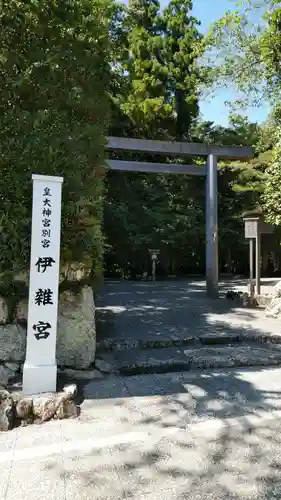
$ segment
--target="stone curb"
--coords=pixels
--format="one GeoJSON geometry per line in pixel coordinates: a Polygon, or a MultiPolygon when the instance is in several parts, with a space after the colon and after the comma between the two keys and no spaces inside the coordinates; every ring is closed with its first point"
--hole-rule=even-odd
{"type": "Polygon", "coordinates": [[[281,365],[281,355],[279,359],[268,357],[268,360],[260,359],[232,358],[228,360],[221,360],[209,358],[210,359],[200,359],[200,357],[190,360],[178,362],[152,363],[144,363],[136,365],[133,364],[120,367],[118,373],[123,376],[130,376],[146,374],[159,374],[163,373],[189,371],[196,369],[215,369],[239,367],[270,366],[276,366],[281,365]]]}
{"type": "Polygon", "coordinates": [[[270,335],[261,334],[253,335],[243,334],[223,335],[209,334],[211,335],[185,337],[178,339],[156,340],[128,340],[120,341],[113,339],[107,339],[97,342],[97,352],[120,351],[135,349],[153,349],[173,347],[182,347],[190,345],[223,345],[232,343],[253,342],[281,344],[281,328],[280,331],[280,335],[270,335]]]}

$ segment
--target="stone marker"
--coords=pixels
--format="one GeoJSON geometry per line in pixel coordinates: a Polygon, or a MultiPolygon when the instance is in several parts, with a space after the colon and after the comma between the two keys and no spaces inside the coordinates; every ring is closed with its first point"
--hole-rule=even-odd
{"type": "Polygon", "coordinates": [[[27,395],[38,393],[56,391],[57,368],[56,355],[57,322],[58,302],[59,271],[60,249],[61,209],[61,193],[63,178],[38,175],[33,175],[33,197],[31,250],[29,296],[28,319],[26,356],[23,373],[23,392],[27,395]]]}

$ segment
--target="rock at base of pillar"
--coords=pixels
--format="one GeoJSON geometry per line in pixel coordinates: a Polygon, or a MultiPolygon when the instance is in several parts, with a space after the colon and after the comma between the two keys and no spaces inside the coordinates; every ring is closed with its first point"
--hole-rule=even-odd
{"type": "Polygon", "coordinates": [[[266,317],[271,317],[276,318],[281,315],[281,279],[273,288],[272,294],[272,298],[270,304],[267,306],[266,311],[266,317]]]}

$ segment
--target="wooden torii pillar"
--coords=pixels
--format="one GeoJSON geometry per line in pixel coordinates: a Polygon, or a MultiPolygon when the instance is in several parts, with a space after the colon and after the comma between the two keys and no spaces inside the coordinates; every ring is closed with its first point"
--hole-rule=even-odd
{"type": "Polygon", "coordinates": [[[206,207],[205,212],[206,216],[206,292],[208,297],[215,298],[218,296],[218,227],[217,162],[218,158],[244,161],[254,157],[254,151],[252,147],[223,146],[219,146],[197,143],[179,142],[159,141],[142,139],[126,138],[108,137],[108,143],[106,147],[109,151],[131,151],[161,154],[168,156],[183,156],[206,157],[207,161],[206,165],[187,165],[167,163],[153,163],[133,161],[115,160],[108,160],[108,168],[115,170],[176,174],[182,174],[202,176],[206,176],[206,207]]]}

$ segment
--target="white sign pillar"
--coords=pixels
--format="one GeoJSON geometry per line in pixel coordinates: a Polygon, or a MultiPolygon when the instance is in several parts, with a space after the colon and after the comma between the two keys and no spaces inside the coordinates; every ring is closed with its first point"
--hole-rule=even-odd
{"type": "Polygon", "coordinates": [[[23,393],[27,395],[43,392],[55,392],[57,379],[56,348],[59,280],[60,244],[61,220],[61,196],[63,177],[57,177],[33,174],[33,198],[30,273],[28,319],[27,336],[26,357],[23,372],[23,393]]]}

